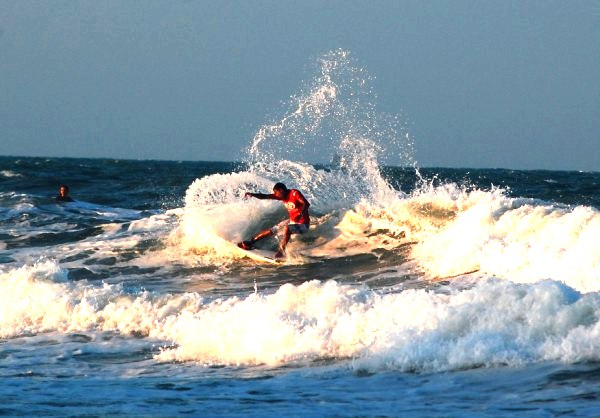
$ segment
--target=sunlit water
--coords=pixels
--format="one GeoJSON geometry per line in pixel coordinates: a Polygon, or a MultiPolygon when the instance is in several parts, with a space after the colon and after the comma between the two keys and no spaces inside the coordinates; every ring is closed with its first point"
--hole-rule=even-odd
{"type": "MultiPolygon", "coordinates": [[[[225,414],[418,415],[473,414],[486,415],[597,415],[600,341],[598,173],[438,170],[421,170],[421,177],[438,179],[425,184],[412,169],[384,169],[383,178],[399,193],[383,204],[363,201],[345,207],[307,190],[314,203],[314,225],[309,235],[292,241],[288,263],[278,267],[243,259],[226,244],[286,215],[276,203],[238,199],[193,207],[195,178],[222,191],[223,181],[240,194],[253,174],[234,164],[1,158],[0,337],[1,412],[10,415],[51,414],[225,414]],[[59,181],[69,181],[76,203],[55,204],[52,197],[59,181]]],[[[329,172],[306,167],[327,178],[329,172]]]]}
{"type": "MultiPolygon", "coordinates": [[[[238,164],[210,162],[170,162],[0,157],[0,415],[196,415],[457,416],[591,416],[600,415],[598,381],[600,377],[600,173],[538,171],[417,169],[412,154],[412,140],[398,118],[377,113],[367,74],[341,50],[322,56],[316,76],[293,97],[282,117],[259,128],[238,164]],[[312,229],[305,235],[293,238],[283,265],[262,264],[246,258],[233,244],[287,217],[281,203],[243,198],[245,191],[268,192],[278,180],[301,190],[311,203],[312,229]],[[58,204],[53,201],[60,183],[68,183],[75,202],[58,204]]],[[[275,249],[276,239],[260,244],[275,249]]]]}

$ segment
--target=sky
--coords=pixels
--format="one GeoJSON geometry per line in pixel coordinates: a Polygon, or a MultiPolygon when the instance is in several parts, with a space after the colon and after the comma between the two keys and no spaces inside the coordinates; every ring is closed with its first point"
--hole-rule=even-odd
{"type": "Polygon", "coordinates": [[[311,76],[316,58],[328,51],[343,48],[372,76],[378,111],[402,116],[411,136],[418,165],[444,167],[579,170],[600,171],[600,1],[464,1],[356,1],[287,1],[194,1],[115,0],[65,1],[0,0],[0,155],[26,156],[235,161],[261,126],[285,112],[285,104],[311,76]]]}

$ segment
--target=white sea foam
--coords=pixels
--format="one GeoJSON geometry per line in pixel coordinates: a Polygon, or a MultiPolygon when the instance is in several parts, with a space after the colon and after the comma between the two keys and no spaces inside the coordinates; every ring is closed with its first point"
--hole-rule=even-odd
{"type": "Polygon", "coordinates": [[[342,285],[335,282],[308,281],[298,287],[287,283],[272,294],[255,293],[248,296],[207,301],[194,292],[178,295],[126,294],[120,286],[65,283],[65,272],[51,261],[0,273],[0,338],[45,332],[116,331],[125,336],[131,334],[165,342],[166,347],[155,358],[160,361],[193,361],[205,364],[274,365],[310,361],[322,358],[353,359],[353,367],[372,370],[393,369],[419,371],[439,371],[498,365],[517,365],[548,360],[570,362],[600,360],[600,298],[597,293],[581,294],[560,282],[544,281],[533,284],[518,284],[496,279],[484,281],[466,290],[448,288],[444,293],[421,289],[383,295],[367,288],[342,285]]]}
{"type": "Polygon", "coordinates": [[[23,175],[10,170],[1,170],[0,172],[0,176],[2,176],[8,178],[23,177],[23,175]]]}
{"type": "Polygon", "coordinates": [[[150,335],[161,331],[160,321],[171,315],[177,315],[189,304],[196,306],[199,296],[190,293],[179,297],[152,298],[146,291],[134,297],[125,294],[119,285],[104,285],[100,287],[89,285],[84,282],[66,282],[67,272],[52,261],[46,261],[0,273],[0,338],[8,338],[24,334],[32,334],[50,331],[66,332],[92,330],[106,331],[113,330],[126,334],[132,332],[150,335]]]}
{"type": "Polygon", "coordinates": [[[600,213],[594,208],[582,206],[571,208],[519,198],[507,198],[500,190],[484,191],[467,191],[445,187],[426,194],[419,195],[417,199],[422,203],[427,200],[431,216],[425,216],[426,229],[416,222],[418,244],[412,249],[412,255],[418,260],[425,271],[435,276],[453,276],[467,271],[478,270],[516,282],[531,283],[546,279],[559,280],[582,292],[600,290],[600,213]],[[437,219],[436,213],[446,214],[437,219]],[[438,224],[430,222],[435,217],[438,224]]]}

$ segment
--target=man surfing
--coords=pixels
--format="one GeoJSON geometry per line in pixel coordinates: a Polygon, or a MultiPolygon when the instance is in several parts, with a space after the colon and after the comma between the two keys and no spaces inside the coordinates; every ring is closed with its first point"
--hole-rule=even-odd
{"type": "Polygon", "coordinates": [[[289,213],[289,220],[284,221],[270,229],[264,230],[251,239],[238,243],[239,247],[246,250],[250,250],[254,248],[254,244],[258,241],[273,235],[283,226],[283,238],[280,243],[279,248],[275,255],[275,259],[283,257],[286,246],[292,234],[302,234],[308,231],[310,224],[310,219],[308,209],[310,204],[298,189],[289,189],[282,183],[276,183],[273,188],[273,194],[254,193],[246,192],[243,198],[253,197],[259,199],[281,200],[289,213]]]}

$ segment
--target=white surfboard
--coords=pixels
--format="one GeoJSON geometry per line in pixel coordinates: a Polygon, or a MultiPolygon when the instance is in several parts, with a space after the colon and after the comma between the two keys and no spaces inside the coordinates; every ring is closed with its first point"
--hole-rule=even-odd
{"type": "Polygon", "coordinates": [[[276,251],[272,251],[259,249],[245,250],[241,248],[234,244],[235,247],[241,255],[243,255],[257,261],[265,262],[273,264],[280,264],[285,262],[285,258],[275,258],[276,251]]]}

